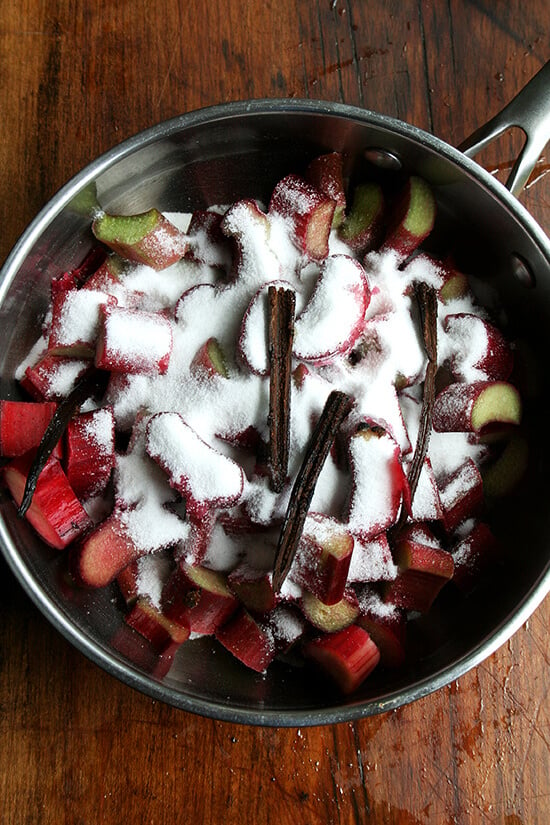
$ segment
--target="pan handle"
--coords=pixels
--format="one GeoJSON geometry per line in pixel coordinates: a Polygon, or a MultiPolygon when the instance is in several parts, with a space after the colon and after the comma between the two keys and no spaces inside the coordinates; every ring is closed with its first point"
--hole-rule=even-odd
{"type": "Polygon", "coordinates": [[[514,195],[518,195],[526,183],[536,163],[550,138],[550,60],[503,109],[485,124],[480,127],[457,148],[469,157],[473,157],[507,129],[514,126],[522,129],[526,136],[524,145],[506,182],[506,186],[514,195]]]}

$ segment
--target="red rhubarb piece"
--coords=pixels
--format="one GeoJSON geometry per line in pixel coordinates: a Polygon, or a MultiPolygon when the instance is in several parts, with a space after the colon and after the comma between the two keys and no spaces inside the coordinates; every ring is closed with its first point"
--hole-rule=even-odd
{"type": "Polygon", "coordinates": [[[220,376],[226,378],[228,377],[227,361],[223,350],[218,340],[214,337],[210,337],[199,349],[193,359],[190,366],[190,370],[197,375],[203,375],[210,377],[220,376]]]}
{"type": "Polygon", "coordinates": [[[308,622],[319,630],[328,633],[335,632],[353,623],[359,614],[359,608],[355,592],[350,588],[346,588],[342,599],[334,604],[326,604],[311,593],[307,591],[302,592],[299,604],[300,608],[308,622]]]}
{"type": "Polygon", "coordinates": [[[508,380],[513,368],[513,354],[510,346],[502,332],[484,318],[468,313],[458,313],[445,316],[443,327],[453,351],[448,366],[456,380],[472,381],[479,380],[508,380]]]}
{"type": "Polygon", "coordinates": [[[275,647],[272,635],[267,627],[263,626],[248,613],[245,609],[241,608],[230,620],[217,629],[215,635],[217,640],[242,663],[253,670],[261,673],[265,672],[275,655],[275,647]]]}
{"type": "Polygon", "coordinates": [[[354,191],[351,209],[339,229],[340,236],[351,248],[357,256],[361,257],[379,246],[383,239],[385,208],[385,202],[381,186],[373,182],[357,185],[354,191]]]}
{"type": "Polygon", "coordinates": [[[482,505],[484,495],[482,477],[475,462],[469,457],[462,465],[440,482],[440,496],[442,507],[442,522],[447,533],[452,533],[461,523],[477,514],[482,505]]]}
{"type": "MultiPolygon", "coordinates": [[[[79,501],[71,487],[58,459],[52,456],[48,460],[37,481],[33,497],[25,516],[30,523],[47,544],[57,549],[63,549],[72,542],[91,526],[91,520],[79,501]]],[[[32,455],[27,454],[15,459],[3,469],[6,483],[15,502],[19,506],[23,498],[27,478],[32,462],[32,455]]]]}
{"type": "Polygon", "coordinates": [[[145,597],[139,597],[125,618],[126,623],[151,643],[157,652],[163,652],[175,642],[179,645],[186,641],[190,634],[190,630],[172,622],[145,597]]]}
{"type": "Polygon", "coordinates": [[[274,609],[276,602],[276,598],[273,588],[271,575],[267,572],[254,567],[245,560],[229,573],[227,580],[231,590],[248,611],[254,614],[265,614],[274,609]]]}
{"type": "Polygon", "coordinates": [[[172,331],[170,322],[164,315],[117,307],[104,307],[100,314],[100,324],[95,359],[96,367],[116,372],[135,373],[166,373],[172,350],[172,331]]]}
{"type": "Polygon", "coordinates": [[[174,623],[187,627],[193,632],[204,634],[211,634],[232,615],[238,606],[238,601],[229,588],[224,574],[199,565],[191,565],[182,561],[168,580],[162,594],[162,608],[164,615],[174,623]]]}
{"type": "MultiPolygon", "coordinates": [[[[397,577],[384,588],[384,600],[388,603],[404,609],[426,613],[444,585],[452,578],[454,568],[452,555],[440,547],[433,536],[427,539],[415,533],[414,527],[406,527],[395,541],[394,558],[399,570],[397,577]]],[[[424,528],[424,534],[429,532],[424,528]]]]}
{"type": "Polygon", "coordinates": [[[346,694],[352,693],[374,669],[380,660],[380,652],[376,645],[369,635],[367,631],[357,625],[351,625],[341,631],[316,638],[303,645],[303,651],[305,656],[316,663],[334,680],[341,691],[346,694]]]}
{"type": "Polygon", "coordinates": [[[360,612],[356,623],[367,631],[379,649],[382,664],[389,667],[399,667],[404,663],[405,657],[406,623],[406,616],[404,612],[393,605],[385,603],[375,589],[367,585],[358,589],[357,594],[360,612]]]}
{"type": "Polygon", "coordinates": [[[483,522],[474,522],[470,529],[458,539],[451,549],[454,563],[453,581],[462,592],[468,592],[474,588],[484,576],[489,575],[500,557],[500,544],[488,526],[483,522]]]}
{"type": "Polygon", "coordinates": [[[85,586],[96,588],[102,587],[113,581],[124,568],[131,562],[137,559],[144,551],[135,544],[125,527],[123,514],[117,511],[102,522],[78,545],[71,548],[70,561],[70,569],[76,581],[85,586]]]}
{"type": "Polygon", "coordinates": [[[319,261],[327,257],[329,249],[328,242],[336,206],[336,202],[319,191],[298,175],[291,174],[279,181],[273,191],[269,206],[269,213],[279,215],[289,221],[292,227],[294,241],[298,249],[308,258],[319,261]]]}
{"type": "Polygon", "coordinates": [[[421,177],[411,176],[391,207],[391,212],[387,223],[388,227],[382,250],[393,250],[398,253],[401,258],[405,258],[411,254],[430,233],[435,223],[436,209],[436,202],[431,187],[421,177]]]}
{"type": "Polygon", "coordinates": [[[306,520],[298,549],[290,574],[291,578],[326,604],[334,604],[343,598],[354,546],[354,539],[350,532],[335,520],[321,514],[310,514],[306,520]]]}
{"type": "Polygon", "coordinates": [[[269,242],[271,230],[269,218],[259,207],[256,201],[249,199],[236,202],[225,213],[221,226],[223,233],[234,241],[234,251],[231,276],[233,280],[238,280],[241,284],[248,283],[257,287],[268,281],[278,280],[281,276],[281,267],[280,262],[275,252],[270,246],[269,242]]]}
{"type": "Polygon", "coordinates": [[[65,440],[66,445],[65,468],[70,483],[79,498],[84,499],[100,493],[105,489],[115,464],[115,438],[114,415],[111,407],[104,408],[76,415],[68,424],[65,440]]]}
{"type": "Polygon", "coordinates": [[[90,367],[90,361],[88,360],[57,356],[46,353],[33,365],[26,368],[24,376],[20,385],[35,399],[40,401],[61,399],[68,395],[78,381],[90,367]]]}
{"type": "Polygon", "coordinates": [[[75,269],[65,272],[58,276],[53,278],[51,284],[51,293],[52,301],[61,292],[82,287],[104,263],[106,255],[105,250],[100,246],[95,246],[90,251],[81,264],[75,269]]]}
{"type": "Polygon", "coordinates": [[[0,404],[0,455],[10,457],[19,456],[39,446],[42,437],[57,407],[56,402],[27,402],[2,400],[0,404]]]}
{"type": "Polygon", "coordinates": [[[344,217],[346,206],[346,199],[343,170],[343,158],[340,152],[332,152],[319,156],[310,162],[306,170],[305,176],[308,183],[312,185],[315,189],[336,203],[333,219],[332,227],[339,227],[344,217]]]}

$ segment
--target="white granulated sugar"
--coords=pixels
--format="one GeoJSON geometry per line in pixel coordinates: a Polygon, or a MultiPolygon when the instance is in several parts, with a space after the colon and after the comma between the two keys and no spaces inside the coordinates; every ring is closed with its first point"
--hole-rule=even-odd
{"type": "Polygon", "coordinates": [[[240,252],[238,264],[238,277],[241,284],[257,288],[267,281],[277,280],[282,278],[281,264],[277,255],[270,243],[270,224],[268,216],[261,212],[252,201],[240,201],[227,212],[224,218],[225,231],[237,238],[240,252]]]}
{"type": "Polygon", "coordinates": [[[143,556],[137,560],[137,588],[139,595],[148,598],[152,605],[158,609],[161,609],[161,600],[163,588],[169,577],[172,567],[170,559],[167,555],[160,553],[155,553],[143,556]]]}
{"type": "Polygon", "coordinates": [[[238,538],[227,534],[219,523],[214,526],[206,555],[203,561],[204,566],[219,572],[229,572],[234,569],[239,562],[242,556],[242,547],[238,538]]]}
{"type": "Polygon", "coordinates": [[[438,519],[441,515],[441,504],[438,489],[431,465],[427,459],[422,467],[413,499],[412,508],[412,516],[415,520],[422,521],[429,521],[438,519]]]}
{"type": "Polygon", "coordinates": [[[14,376],[16,380],[21,381],[24,377],[26,369],[35,365],[46,352],[47,348],[47,335],[44,335],[39,338],[16,368],[14,376]]]}
{"type": "Polygon", "coordinates": [[[184,488],[196,502],[220,502],[235,503],[242,494],[244,473],[238,464],[212,448],[198,436],[196,432],[184,422],[180,415],[173,413],[160,413],[150,419],[147,430],[147,451],[167,471],[175,486],[184,488]]]}
{"type": "Polygon", "coordinates": [[[397,568],[394,563],[389,545],[384,534],[368,542],[363,542],[355,537],[353,550],[348,577],[348,582],[365,582],[388,581],[394,579],[397,574],[397,568]]]}
{"type": "Polygon", "coordinates": [[[377,591],[371,586],[368,585],[359,589],[357,594],[360,612],[363,615],[369,615],[381,618],[390,618],[399,616],[399,609],[390,603],[385,603],[377,591]]]}
{"type": "Polygon", "coordinates": [[[275,638],[291,643],[298,639],[302,634],[304,630],[304,622],[298,614],[284,605],[278,605],[270,614],[269,622],[275,638]]]}
{"type": "Polygon", "coordinates": [[[167,355],[172,350],[172,333],[170,321],[162,315],[119,308],[112,308],[105,318],[105,344],[107,349],[129,364],[146,369],[148,364],[159,361],[167,355]]]}
{"type": "Polygon", "coordinates": [[[307,361],[324,360],[349,349],[357,338],[364,316],[368,300],[368,286],[365,275],[360,264],[348,256],[340,255],[330,257],[326,260],[312,295],[304,309],[296,319],[293,351],[297,357],[307,361]]]}
{"type": "Polygon", "coordinates": [[[442,363],[446,360],[450,360],[452,370],[460,379],[470,383],[487,379],[487,373],[477,366],[487,354],[489,342],[486,325],[483,319],[470,314],[456,314],[447,316],[445,324],[447,330],[440,332],[440,338],[442,353],[438,360],[442,363]]]}
{"type": "Polygon", "coordinates": [[[126,275],[124,279],[124,286],[126,290],[130,290],[142,294],[141,308],[147,311],[154,312],[173,307],[183,293],[199,283],[215,283],[218,276],[216,270],[209,266],[183,259],[160,271],[144,265],[140,265],[126,275]]]}
{"type": "Polygon", "coordinates": [[[69,394],[80,377],[89,366],[89,362],[84,360],[60,359],[58,364],[49,372],[48,393],[49,397],[63,397],[69,394]]]}
{"type": "Polygon", "coordinates": [[[111,454],[114,449],[114,417],[112,408],[107,407],[94,411],[93,416],[85,422],[84,431],[86,435],[96,446],[102,453],[111,454]]]}
{"type": "Polygon", "coordinates": [[[192,217],[192,213],[180,212],[162,212],[165,218],[184,234],[187,233],[192,217]]]}
{"type": "Polygon", "coordinates": [[[368,437],[356,436],[351,439],[350,448],[354,482],[349,511],[348,524],[352,532],[357,532],[362,538],[374,536],[393,522],[400,497],[399,488],[395,477],[396,469],[396,443],[387,435],[368,437]]]}
{"type": "Polygon", "coordinates": [[[64,293],[56,327],[52,332],[55,336],[55,341],[58,346],[70,347],[80,343],[94,344],[97,336],[99,320],[99,308],[109,302],[109,296],[104,292],[96,290],[71,290],[64,293]]]}
{"type": "Polygon", "coordinates": [[[428,455],[437,479],[443,478],[457,469],[468,458],[472,458],[478,465],[486,450],[486,446],[482,444],[477,444],[471,440],[469,433],[455,432],[449,432],[439,433],[432,430],[428,450],[428,455]]]}

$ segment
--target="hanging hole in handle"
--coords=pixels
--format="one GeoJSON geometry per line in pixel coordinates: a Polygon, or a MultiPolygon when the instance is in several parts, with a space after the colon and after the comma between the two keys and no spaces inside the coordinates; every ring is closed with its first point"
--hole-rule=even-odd
{"type": "Polygon", "coordinates": [[[486,147],[478,152],[475,157],[476,162],[501,183],[505,185],[514,166],[525,145],[526,135],[520,127],[510,127],[497,137],[486,147]]]}

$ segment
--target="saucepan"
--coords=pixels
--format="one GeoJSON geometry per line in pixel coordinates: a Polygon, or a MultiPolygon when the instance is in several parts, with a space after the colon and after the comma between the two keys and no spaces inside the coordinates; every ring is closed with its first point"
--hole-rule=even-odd
{"type": "Polygon", "coordinates": [[[338,103],[303,100],[258,100],[230,103],[184,114],[145,130],[102,155],[67,183],[49,202],[22,235],[2,268],[0,287],[0,367],[2,399],[21,397],[13,374],[33,343],[48,304],[51,277],[78,265],[92,246],[91,217],[96,209],[129,214],[155,207],[168,212],[185,212],[250,196],[266,202],[275,183],[288,172],[301,171],[314,156],[333,150],[342,152],[355,176],[374,174],[397,180],[412,173],[424,177],[434,188],[439,212],[436,242],[450,243],[462,268],[497,295],[509,328],[529,353],[534,397],[528,419],[531,458],[527,474],[513,496],[492,511],[492,527],[503,540],[503,562],[483,586],[461,599],[439,599],[430,613],[415,624],[408,661],[401,669],[375,671],[356,692],[343,698],[304,669],[276,661],[264,676],[248,671],[205,637],[182,645],[171,668],[162,676],[143,655],[139,645],[120,645],[125,623],[113,588],[96,591],[73,589],[67,581],[64,555],[47,548],[17,514],[6,492],[0,497],[0,535],[2,551],[14,575],[43,614],[74,646],[108,673],[141,692],[182,709],[215,718],[259,725],[299,726],[339,722],[394,709],[449,684],[490,655],[521,627],[550,590],[550,440],[547,436],[548,382],[545,377],[550,350],[550,241],[514,195],[522,188],[550,136],[550,67],[548,63],[501,113],[474,134],[459,150],[424,131],[384,115],[338,103]],[[512,125],[526,132],[526,144],[505,187],[471,158],[490,141],[512,125]]]}

